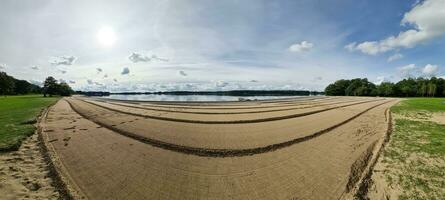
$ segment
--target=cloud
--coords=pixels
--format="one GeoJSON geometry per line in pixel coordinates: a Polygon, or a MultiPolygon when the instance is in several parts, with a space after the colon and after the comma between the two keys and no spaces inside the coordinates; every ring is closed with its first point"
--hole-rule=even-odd
{"type": "Polygon", "coordinates": [[[260,81],[256,80],[250,80],[250,82],[251,82],[255,83],[260,81]]]}
{"type": "Polygon", "coordinates": [[[398,68],[399,74],[400,72],[401,77],[406,78],[413,77],[416,71],[417,71],[417,66],[416,68],[415,64],[408,64],[410,65],[406,65],[398,68]]]}
{"type": "Polygon", "coordinates": [[[227,86],[230,84],[227,82],[222,81],[218,81],[216,82],[215,83],[215,87],[218,88],[222,88],[227,86]]]}
{"type": "Polygon", "coordinates": [[[113,80],[114,82],[118,82],[118,81],[115,77],[113,80]]]}
{"type": "Polygon", "coordinates": [[[8,66],[4,64],[0,64],[0,70],[6,69],[7,67],[8,66]]]}
{"type": "Polygon", "coordinates": [[[67,82],[63,79],[59,79],[59,81],[58,79],[59,83],[65,83],[67,82]]]}
{"type": "Polygon", "coordinates": [[[403,59],[403,55],[399,53],[397,53],[393,55],[389,57],[388,57],[387,61],[390,62],[401,59],[402,57],[403,59]]]}
{"type": "Polygon", "coordinates": [[[31,69],[35,70],[39,70],[38,66],[32,66],[31,69]]]}
{"type": "Polygon", "coordinates": [[[143,53],[134,52],[127,58],[134,63],[141,62],[148,62],[152,59],[146,55],[142,54],[143,53]]]}
{"type": "Polygon", "coordinates": [[[355,48],[357,43],[355,42],[353,42],[349,44],[344,46],[344,48],[351,52],[355,51],[355,48]]]}
{"type": "Polygon", "coordinates": [[[439,69],[437,65],[435,65],[427,64],[423,69],[422,67],[422,72],[424,75],[429,77],[436,76],[439,71],[439,69]]]}
{"type": "Polygon", "coordinates": [[[128,67],[124,67],[122,73],[121,71],[121,75],[126,75],[130,73],[130,71],[128,67]]]}
{"type": "Polygon", "coordinates": [[[106,74],[102,77],[104,78],[108,78],[108,74],[106,74]]]}
{"type": "Polygon", "coordinates": [[[89,80],[88,78],[87,83],[90,85],[94,84],[94,83],[90,78],[89,80]]]}
{"type": "Polygon", "coordinates": [[[29,80],[29,83],[39,86],[43,86],[43,83],[39,81],[33,80],[29,80]]]}
{"type": "Polygon", "coordinates": [[[303,41],[300,43],[292,44],[289,48],[288,50],[292,52],[305,52],[311,50],[313,48],[314,44],[307,41],[303,41]]]}
{"type": "Polygon", "coordinates": [[[50,61],[51,64],[56,65],[71,65],[78,59],[74,56],[61,56],[57,57],[53,57],[50,61]]]}
{"type": "Polygon", "coordinates": [[[374,55],[397,49],[406,48],[411,48],[415,46],[429,41],[445,34],[445,12],[442,10],[445,6],[445,0],[424,0],[417,4],[408,12],[404,16],[401,22],[401,26],[412,26],[411,29],[401,32],[396,36],[391,36],[385,39],[378,41],[366,41],[359,44],[351,43],[344,47],[351,51],[360,51],[365,54],[374,55]]]}
{"type": "Polygon", "coordinates": [[[75,84],[76,82],[72,80],[69,80],[70,85],[71,84],[75,84]]]}
{"type": "Polygon", "coordinates": [[[181,70],[177,72],[179,73],[178,74],[182,76],[186,76],[189,75],[185,72],[181,70]]]}
{"type": "Polygon", "coordinates": [[[389,79],[387,77],[383,76],[378,76],[380,77],[377,77],[375,82],[374,83],[374,84],[379,85],[384,82],[389,82],[389,79]]]}
{"type": "Polygon", "coordinates": [[[169,60],[167,59],[157,57],[159,56],[153,55],[149,56],[149,55],[142,53],[138,52],[134,52],[127,58],[134,63],[141,62],[159,61],[163,61],[166,62],[169,60]]]}
{"type": "Polygon", "coordinates": [[[170,61],[169,60],[164,58],[159,58],[158,56],[154,55],[152,55],[151,59],[154,60],[166,62],[170,61]]]}
{"type": "Polygon", "coordinates": [[[100,68],[96,68],[97,72],[98,73],[100,73],[104,71],[100,68]]]}
{"type": "Polygon", "coordinates": [[[60,71],[63,75],[64,74],[68,72],[65,70],[59,70],[59,73],[60,71]]]}
{"type": "Polygon", "coordinates": [[[319,81],[323,80],[323,77],[319,76],[315,77],[314,78],[315,81],[319,81]]]}

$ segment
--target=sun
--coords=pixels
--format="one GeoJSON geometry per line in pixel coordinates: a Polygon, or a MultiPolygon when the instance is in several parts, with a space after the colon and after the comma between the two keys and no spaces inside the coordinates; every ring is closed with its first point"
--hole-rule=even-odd
{"type": "Polygon", "coordinates": [[[110,47],[114,44],[116,40],[116,36],[114,30],[110,27],[106,26],[102,26],[97,33],[97,37],[99,44],[100,44],[105,47],[110,47]]]}

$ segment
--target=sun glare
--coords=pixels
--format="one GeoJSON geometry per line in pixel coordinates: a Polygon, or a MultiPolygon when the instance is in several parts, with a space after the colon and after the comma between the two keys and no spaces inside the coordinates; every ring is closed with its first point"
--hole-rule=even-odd
{"type": "Polygon", "coordinates": [[[113,45],[115,43],[116,39],[115,33],[113,29],[110,27],[101,27],[98,32],[97,35],[98,42],[103,46],[105,47],[109,47],[113,45]]]}

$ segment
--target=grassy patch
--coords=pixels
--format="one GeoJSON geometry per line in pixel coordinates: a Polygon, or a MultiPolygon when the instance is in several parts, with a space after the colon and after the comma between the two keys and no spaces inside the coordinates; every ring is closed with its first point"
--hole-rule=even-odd
{"type": "Polygon", "coordinates": [[[438,124],[428,120],[433,112],[445,112],[445,99],[441,98],[413,98],[408,99],[393,107],[391,111],[401,115],[395,117],[395,124],[391,140],[385,149],[383,161],[386,167],[386,171],[385,175],[387,182],[391,185],[395,185],[403,190],[403,194],[398,199],[440,199],[445,196],[445,125],[438,124]],[[404,118],[401,116],[407,116],[410,118],[404,118]]]}
{"type": "Polygon", "coordinates": [[[41,110],[57,100],[58,97],[44,98],[39,95],[28,95],[24,96],[8,96],[6,97],[0,96],[0,151],[15,150],[20,146],[22,140],[33,133],[35,129],[33,125],[35,122],[37,116],[41,110]]]}
{"type": "Polygon", "coordinates": [[[436,112],[445,112],[445,98],[410,98],[406,100],[391,108],[391,111],[395,113],[408,112],[417,112],[421,111],[436,112]]]}

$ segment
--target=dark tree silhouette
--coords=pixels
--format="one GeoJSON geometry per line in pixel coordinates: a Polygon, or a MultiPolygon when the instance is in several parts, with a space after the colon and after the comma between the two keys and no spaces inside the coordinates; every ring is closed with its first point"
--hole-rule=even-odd
{"type": "Polygon", "coordinates": [[[329,85],[325,89],[325,94],[332,96],[375,96],[398,97],[445,97],[445,79],[433,77],[429,79],[421,78],[412,78],[404,79],[396,83],[384,82],[379,85],[376,85],[370,82],[366,79],[339,80],[329,85]]]}
{"type": "Polygon", "coordinates": [[[0,95],[5,95],[12,94],[14,91],[15,86],[14,79],[13,77],[9,76],[4,72],[0,72],[0,95]]]}
{"type": "Polygon", "coordinates": [[[59,87],[57,82],[56,79],[51,76],[50,76],[48,77],[47,77],[44,83],[43,90],[44,97],[46,97],[48,94],[50,97],[52,96],[56,94],[57,94],[58,90],[58,86],[59,87]]]}

